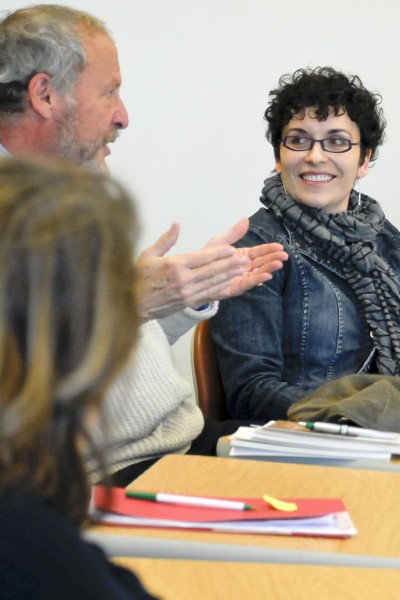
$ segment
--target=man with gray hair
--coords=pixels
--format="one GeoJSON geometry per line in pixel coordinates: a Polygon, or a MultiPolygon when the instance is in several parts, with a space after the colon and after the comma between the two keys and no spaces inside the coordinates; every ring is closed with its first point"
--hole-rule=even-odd
{"type": "MultiPolygon", "coordinates": [[[[113,426],[106,454],[111,472],[116,472],[170,452],[186,452],[200,434],[205,435],[204,419],[194,401],[192,387],[178,375],[171,360],[169,345],[200,320],[211,317],[217,309],[216,301],[240,294],[254,286],[269,280],[287,257],[279,243],[238,250],[231,246],[246,233],[249,219],[242,219],[228,232],[214,238],[201,250],[183,255],[165,256],[178,239],[179,228],[176,223],[136,260],[142,275],[140,309],[143,322],[137,352],[110,393],[106,403],[106,412],[113,426]]],[[[120,96],[121,76],[116,46],[104,24],[100,20],[82,11],[54,4],[33,6],[7,14],[0,22],[0,153],[7,155],[32,155],[61,157],[93,169],[105,169],[110,144],[115,141],[120,131],[128,126],[128,114],[120,96]]],[[[212,446],[220,432],[213,428],[212,446]]],[[[123,482],[127,483],[132,474],[125,473],[123,482]]],[[[102,433],[98,431],[98,439],[104,444],[102,433]]]]}
{"type": "Polygon", "coordinates": [[[128,127],[128,115],[119,93],[121,78],[116,47],[102,22],[86,13],[57,5],[44,5],[21,10],[11,14],[2,21],[0,27],[0,142],[12,154],[26,153],[62,157],[86,166],[105,168],[105,158],[109,153],[108,144],[115,141],[119,130],[128,127]]]}
{"type": "MultiPolygon", "coordinates": [[[[105,160],[110,153],[109,144],[115,141],[120,130],[128,127],[128,114],[120,96],[121,76],[116,46],[103,22],[88,13],[64,6],[50,4],[33,6],[7,14],[0,24],[0,154],[30,154],[65,158],[92,168],[106,169],[105,160]]],[[[270,279],[272,271],[281,266],[282,248],[278,245],[265,245],[249,252],[247,256],[240,255],[230,246],[246,233],[248,222],[245,218],[226,234],[215,239],[201,251],[179,256],[164,256],[176,242],[180,231],[176,223],[138,260],[144,271],[142,302],[142,315],[144,319],[162,317],[186,307],[192,308],[242,292],[254,285],[270,279]]]]}

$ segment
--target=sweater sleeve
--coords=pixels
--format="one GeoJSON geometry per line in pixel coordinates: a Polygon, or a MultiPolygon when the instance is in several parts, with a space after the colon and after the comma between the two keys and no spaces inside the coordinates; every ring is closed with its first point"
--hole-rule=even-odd
{"type": "Polygon", "coordinates": [[[170,316],[163,318],[158,321],[168,339],[170,345],[172,345],[183,335],[199,322],[211,318],[217,313],[219,304],[218,302],[212,302],[208,307],[201,310],[196,310],[189,308],[170,316]]]}

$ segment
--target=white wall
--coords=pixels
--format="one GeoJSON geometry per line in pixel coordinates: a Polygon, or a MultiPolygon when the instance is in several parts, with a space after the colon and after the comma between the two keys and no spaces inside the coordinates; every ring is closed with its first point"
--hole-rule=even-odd
{"type": "MultiPolygon", "coordinates": [[[[130,127],[115,144],[109,163],[112,173],[130,187],[138,202],[143,228],[141,246],[147,245],[175,220],[181,222],[182,232],[176,250],[182,252],[197,249],[211,236],[226,229],[241,216],[252,214],[257,208],[262,183],[273,167],[273,152],[264,138],[265,126],[262,116],[267,104],[269,90],[276,86],[279,76],[303,66],[329,65],[346,72],[358,74],[366,86],[382,94],[384,111],[388,121],[387,140],[374,167],[363,181],[363,190],[379,200],[391,220],[400,228],[400,203],[397,178],[400,131],[400,115],[398,106],[400,51],[400,4],[394,0],[338,0],[330,3],[319,0],[283,0],[274,2],[262,0],[61,0],[60,3],[92,12],[106,22],[117,43],[124,80],[122,94],[130,115],[130,127]]],[[[189,335],[177,344],[175,352],[179,369],[190,379],[189,335]]],[[[13,10],[29,3],[17,0],[1,0],[1,10],[13,10]]]]}

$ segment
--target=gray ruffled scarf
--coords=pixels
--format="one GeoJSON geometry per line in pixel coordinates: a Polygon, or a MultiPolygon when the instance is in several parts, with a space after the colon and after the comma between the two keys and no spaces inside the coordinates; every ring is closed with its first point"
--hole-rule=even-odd
{"type": "Polygon", "coordinates": [[[361,205],[357,206],[356,194],[352,191],[349,204],[349,210],[339,213],[330,214],[320,209],[312,208],[296,203],[286,192],[278,175],[266,180],[261,197],[261,202],[272,211],[284,225],[307,243],[316,246],[325,265],[327,260],[334,264],[336,270],[348,283],[353,291],[360,306],[369,329],[372,333],[374,345],[377,351],[376,362],[379,373],[386,375],[400,375],[400,289],[399,282],[390,266],[377,254],[375,241],[384,221],[385,216],[379,203],[363,194],[361,205]]]}

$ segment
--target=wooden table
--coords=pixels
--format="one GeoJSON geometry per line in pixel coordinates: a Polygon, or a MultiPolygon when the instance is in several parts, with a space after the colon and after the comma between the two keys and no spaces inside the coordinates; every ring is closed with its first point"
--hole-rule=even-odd
{"type": "MultiPolygon", "coordinates": [[[[132,490],[178,492],[196,495],[211,495],[229,497],[241,496],[245,497],[260,496],[265,493],[278,497],[332,497],[342,498],[359,534],[349,539],[298,537],[225,533],[153,528],[94,526],[90,533],[119,535],[164,540],[202,543],[208,552],[220,545],[220,552],[201,555],[205,559],[236,560],[271,561],[271,551],[279,553],[279,562],[299,562],[369,566],[400,567],[400,477],[398,473],[264,462],[183,455],[171,455],[163,458],[129,486],[132,490]]],[[[189,552],[187,558],[198,558],[189,552]]]]}
{"type": "Polygon", "coordinates": [[[141,579],[149,591],[165,600],[253,600],[270,598],[276,600],[398,600],[400,586],[400,570],[294,565],[265,565],[250,563],[197,561],[185,560],[117,558],[115,562],[133,570],[141,579]]]}

